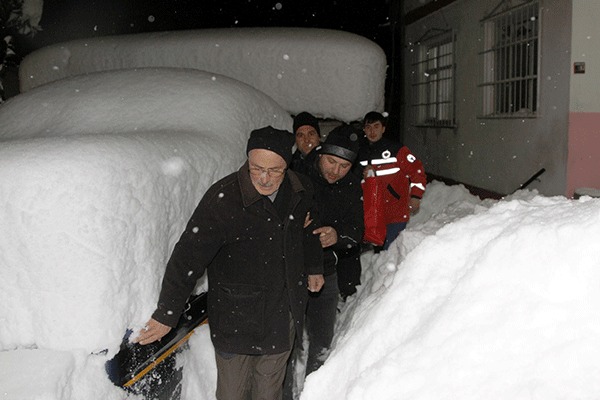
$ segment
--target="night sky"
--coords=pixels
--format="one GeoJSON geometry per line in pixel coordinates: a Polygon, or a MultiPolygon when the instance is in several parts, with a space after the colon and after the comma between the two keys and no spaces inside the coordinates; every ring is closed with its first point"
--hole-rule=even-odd
{"type": "Polygon", "coordinates": [[[35,49],[52,44],[81,38],[158,31],[213,28],[224,27],[266,27],[285,26],[310,27],[338,29],[359,34],[373,40],[385,48],[390,40],[389,16],[389,7],[385,0],[372,0],[361,5],[351,5],[352,1],[286,0],[273,1],[257,0],[222,0],[217,2],[194,0],[45,0],[41,24],[43,30],[32,38],[19,38],[19,45],[23,55],[35,49]]]}

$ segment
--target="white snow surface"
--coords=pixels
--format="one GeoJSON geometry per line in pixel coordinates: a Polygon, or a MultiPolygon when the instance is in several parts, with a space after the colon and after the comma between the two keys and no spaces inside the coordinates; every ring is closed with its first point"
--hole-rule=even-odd
{"type": "Polygon", "coordinates": [[[0,108],[1,141],[0,146],[0,218],[3,227],[0,237],[0,350],[31,346],[62,350],[80,348],[90,352],[118,346],[127,327],[144,324],[155,305],[162,273],[171,250],[203,193],[215,181],[238,168],[245,160],[245,146],[250,130],[268,125],[290,129],[291,117],[267,96],[247,85],[229,78],[194,70],[172,69],[141,69],[114,71],[80,76],[46,85],[15,97],[0,108]]]}
{"type": "Polygon", "coordinates": [[[145,67],[170,67],[199,69],[228,76],[249,84],[270,96],[291,114],[307,111],[324,118],[333,118],[348,122],[360,119],[371,110],[383,111],[386,67],[385,53],[377,44],[361,36],[342,31],[306,28],[231,28],[184,31],[161,32],[82,39],[49,46],[33,52],[22,61],[19,70],[22,92],[45,83],[71,76],[108,70],[145,67]]]}
{"type": "Polygon", "coordinates": [[[521,192],[501,201],[479,201],[460,186],[451,187],[435,182],[427,187],[421,212],[388,253],[364,257],[363,285],[356,299],[349,304],[340,318],[333,351],[324,366],[307,378],[302,399],[494,399],[597,399],[600,387],[598,358],[600,354],[600,293],[597,288],[600,283],[600,201],[589,197],[577,202],[561,197],[546,198],[534,192],[521,192]]]}
{"type": "MultiPolygon", "coordinates": [[[[525,190],[501,201],[481,201],[461,187],[432,182],[426,191],[421,210],[389,251],[376,255],[371,252],[363,253],[363,283],[357,294],[341,305],[332,352],[322,368],[307,378],[300,399],[456,399],[597,399],[599,394],[600,319],[599,315],[600,251],[596,243],[600,228],[600,200],[584,197],[577,201],[559,197],[548,198],[525,190]]],[[[61,351],[21,349],[0,353],[0,391],[8,399],[121,399],[126,395],[107,381],[102,365],[109,356],[91,355],[76,349],[61,351]]],[[[216,369],[207,326],[201,326],[190,340],[190,349],[178,359],[185,368],[182,399],[215,399],[216,369]]],[[[130,286],[141,280],[154,281],[156,277],[140,274],[121,278],[130,286]]],[[[11,307],[22,307],[18,299],[9,299],[11,307]]],[[[27,283],[21,282],[21,290],[28,290],[27,283]]],[[[70,316],[66,313],[60,319],[67,322],[70,316]]]]}

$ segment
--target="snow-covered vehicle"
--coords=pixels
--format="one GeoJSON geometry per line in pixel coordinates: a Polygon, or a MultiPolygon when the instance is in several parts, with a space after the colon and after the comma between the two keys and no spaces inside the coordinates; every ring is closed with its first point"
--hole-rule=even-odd
{"type": "Polygon", "coordinates": [[[267,125],[292,130],[291,114],[306,109],[319,115],[350,121],[383,104],[383,84],[385,77],[385,55],[377,45],[359,36],[343,32],[305,29],[223,29],[100,38],[59,44],[30,54],[21,67],[22,93],[0,106],[0,215],[3,227],[0,233],[0,349],[0,362],[8,357],[35,358],[51,352],[53,373],[48,380],[34,378],[38,383],[33,390],[62,398],[109,398],[122,395],[106,378],[102,362],[88,356],[108,349],[107,358],[115,354],[127,329],[140,329],[154,308],[167,258],[203,192],[213,183],[244,163],[246,142],[250,131],[267,125]],[[97,376],[96,382],[107,383],[100,389],[74,383],[80,374],[97,376]]]}

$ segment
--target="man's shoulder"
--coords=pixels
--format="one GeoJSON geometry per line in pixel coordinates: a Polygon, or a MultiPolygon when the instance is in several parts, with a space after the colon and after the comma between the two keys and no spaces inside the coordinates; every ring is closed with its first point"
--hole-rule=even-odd
{"type": "Polygon", "coordinates": [[[402,144],[394,140],[384,137],[379,141],[380,143],[378,147],[378,148],[382,150],[383,151],[387,150],[393,153],[394,154],[398,152],[403,146],[402,144]]]}
{"type": "Polygon", "coordinates": [[[341,182],[343,183],[344,187],[348,188],[350,190],[355,190],[356,187],[361,188],[361,184],[362,178],[355,174],[351,172],[348,172],[341,182]]]}
{"type": "Polygon", "coordinates": [[[386,137],[382,137],[380,140],[372,144],[366,144],[365,146],[361,147],[359,151],[358,160],[361,161],[379,157],[384,153],[388,153],[392,155],[396,155],[401,148],[404,147],[400,143],[386,137]]]}
{"type": "Polygon", "coordinates": [[[399,157],[403,159],[407,159],[411,163],[416,161],[418,160],[416,156],[411,151],[407,146],[402,146],[400,150],[398,152],[399,157]]]}
{"type": "Polygon", "coordinates": [[[311,179],[306,172],[301,172],[292,170],[288,170],[288,177],[292,185],[292,189],[296,192],[313,191],[314,187],[313,183],[311,179]]]}
{"type": "Polygon", "coordinates": [[[238,175],[237,171],[222,178],[216,182],[212,184],[206,192],[204,196],[206,198],[211,198],[220,195],[221,193],[233,191],[237,190],[239,193],[239,182],[238,175]]]}

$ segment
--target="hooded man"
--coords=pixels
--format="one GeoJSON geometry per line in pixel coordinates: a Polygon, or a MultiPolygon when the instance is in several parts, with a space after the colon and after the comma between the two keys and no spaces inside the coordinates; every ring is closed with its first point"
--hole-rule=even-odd
{"type": "Polygon", "coordinates": [[[292,157],[293,137],[290,132],[268,127],[251,131],[247,146],[248,160],[238,171],[220,180],[208,189],[190,219],[167,264],[157,308],[136,341],[145,344],[158,340],[174,327],[197,280],[208,271],[208,316],[212,342],[215,348],[218,375],[216,399],[281,399],[285,367],[295,339],[301,344],[307,291],[318,292],[323,284],[321,243],[313,233],[315,222],[308,225],[307,214],[315,215],[312,184],[308,179],[287,169],[292,157]]]}

